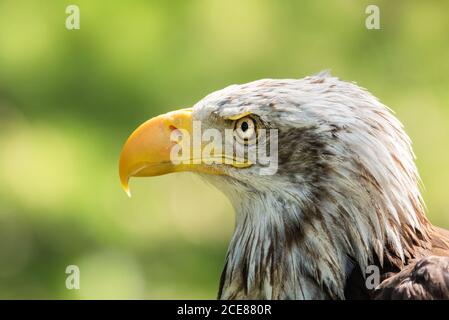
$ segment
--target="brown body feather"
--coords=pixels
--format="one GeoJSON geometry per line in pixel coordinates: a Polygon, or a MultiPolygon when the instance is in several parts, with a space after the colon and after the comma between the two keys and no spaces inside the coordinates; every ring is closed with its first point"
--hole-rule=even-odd
{"type": "Polygon", "coordinates": [[[417,258],[409,260],[407,264],[402,268],[392,263],[388,263],[381,268],[381,277],[382,281],[378,287],[374,290],[367,289],[364,276],[359,268],[355,269],[351,274],[346,284],[345,293],[345,299],[375,299],[388,300],[393,299],[397,300],[408,299],[420,300],[435,299],[449,299],[449,231],[438,227],[430,226],[429,234],[429,238],[430,245],[423,248],[416,248],[415,253],[417,258]]]}

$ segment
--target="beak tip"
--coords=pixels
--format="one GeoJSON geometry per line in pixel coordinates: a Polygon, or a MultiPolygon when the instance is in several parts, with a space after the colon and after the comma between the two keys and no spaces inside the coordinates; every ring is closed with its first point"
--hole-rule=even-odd
{"type": "Polygon", "coordinates": [[[129,186],[129,179],[123,179],[122,178],[121,183],[122,188],[128,196],[130,199],[131,197],[131,192],[129,186]]]}
{"type": "Polygon", "coordinates": [[[124,186],[126,185],[122,186],[123,188],[123,189],[128,196],[130,199],[131,197],[131,189],[130,191],[128,185],[124,186]]]}
{"type": "Polygon", "coordinates": [[[127,187],[129,186],[123,186],[123,188],[128,197],[131,198],[132,196],[129,188],[127,187]]]}

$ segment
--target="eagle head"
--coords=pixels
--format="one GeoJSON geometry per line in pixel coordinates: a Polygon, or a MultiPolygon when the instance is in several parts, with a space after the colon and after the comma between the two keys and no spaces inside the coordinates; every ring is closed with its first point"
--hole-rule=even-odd
{"type": "Polygon", "coordinates": [[[130,177],[152,176],[181,171],[193,171],[205,178],[228,196],[236,211],[236,227],[228,249],[219,291],[219,298],[296,299],[345,298],[349,280],[356,270],[363,278],[366,267],[374,263],[380,267],[400,268],[410,260],[418,257],[428,244],[428,226],[419,189],[419,180],[410,141],[402,126],[389,109],[368,92],[355,84],[342,81],[325,72],[304,78],[280,80],[266,79],[240,85],[232,85],[208,95],[191,108],[175,111],[150,119],[135,130],[126,143],[121,154],[119,168],[122,185],[127,192],[130,177]]]}

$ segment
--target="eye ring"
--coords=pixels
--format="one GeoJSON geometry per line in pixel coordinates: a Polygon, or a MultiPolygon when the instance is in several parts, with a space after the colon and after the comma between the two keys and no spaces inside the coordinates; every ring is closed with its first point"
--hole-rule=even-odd
{"type": "Polygon", "coordinates": [[[236,136],[242,140],[247,141],[251,139],[256,137],[257,128],[256,127],[256,121],[252,118],[248,116],[245,116],[235,121],[234,132],[236,136]]]}

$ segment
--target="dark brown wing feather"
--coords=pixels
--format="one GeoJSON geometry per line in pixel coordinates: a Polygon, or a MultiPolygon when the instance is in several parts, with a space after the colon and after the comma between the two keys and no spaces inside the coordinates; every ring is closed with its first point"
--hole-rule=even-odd
{"type": "Polygon", "coordinates": [[[427,256],[411,262],[399,272],[384,274],[387,278],[372,292],[372,298],[378,299],[449,299],[449,231],[431,225],[430,235],[431,243],[431,249],[427,256]]]}
{"type": "Polygon", "coordinates": [[[374,292],[374,299],[411,299],[416,300],[439,299],[449,299],[449,257],[435,256],[428,256],[412,264],[410,264],[401,271],[393,276],[383,281],[374,292]]]}

